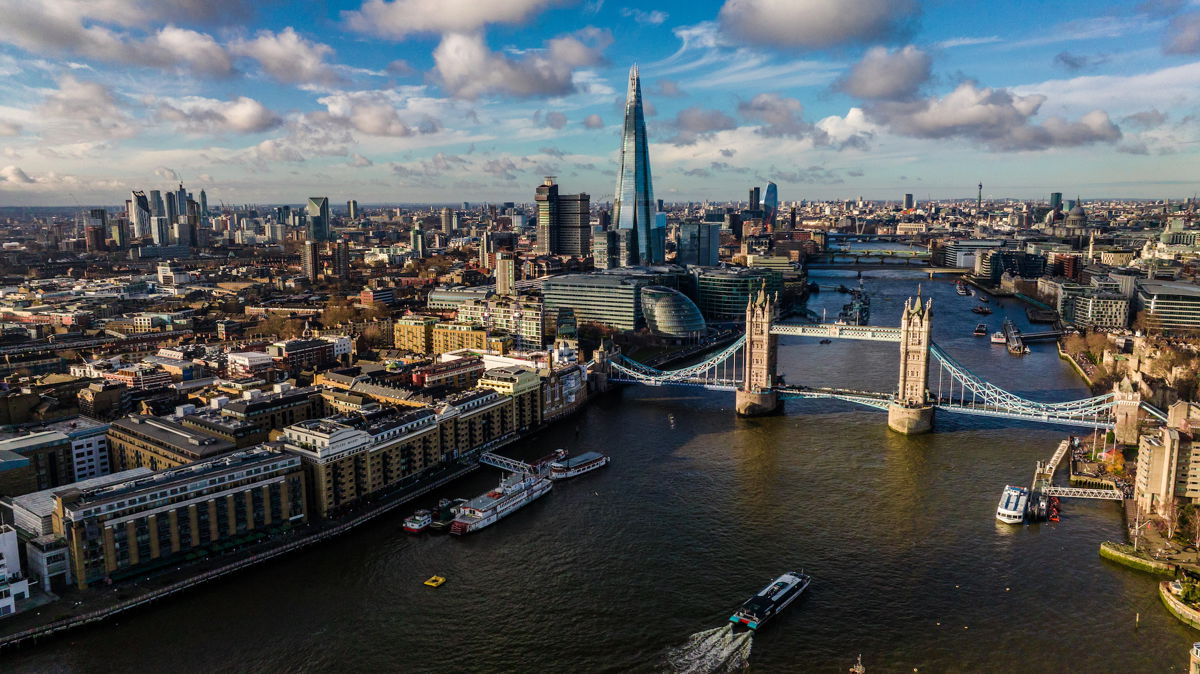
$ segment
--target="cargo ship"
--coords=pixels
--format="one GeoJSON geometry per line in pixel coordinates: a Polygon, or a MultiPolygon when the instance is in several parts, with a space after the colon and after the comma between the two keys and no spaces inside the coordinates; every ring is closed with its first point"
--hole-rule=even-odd
{"type": "Polygon", "coordinates": [[[459,506],[457,515],[451,524],[450,533],[456,535],[464,535],[492,525],[501,519],[549,492],[553,484],[551,480],[542,474],[524,472],[522,473],[511,473],[503,477],[496,488],[466,502],[459,506]]]}
{"type": "Polygon", "coordinates": [[[610,457],[595,451],[584,453],[576,457],[569,458],[561,458],[551,463],[549,475],[551,480],[559,480],[571,478],[605,466],[610,462],[610,457]]]}
{"type": "Polygon", "coordinates": [[[778,614],[803,593],[811,581],[811,577],[801,572],[787,572],[778,577],[757,594],[749,599],[729,618],[730,622],[748,627],[753,630],[757,630],[771,618],[778,614]]]}

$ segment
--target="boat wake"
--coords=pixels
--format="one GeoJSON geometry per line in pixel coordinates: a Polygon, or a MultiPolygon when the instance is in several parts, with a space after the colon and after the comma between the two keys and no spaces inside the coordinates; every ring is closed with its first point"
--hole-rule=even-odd
{"type": "Polygon", "coordinates": [[[668,671],[678,674],[709,674],[739,672],[747,669],[752,643],[752,632],[748,631],[738,634],[734,634],[732,625],[728,624],[723,627],[702,631],[690,636],[682,646],[670,649],[667,654],[668,671]]]}

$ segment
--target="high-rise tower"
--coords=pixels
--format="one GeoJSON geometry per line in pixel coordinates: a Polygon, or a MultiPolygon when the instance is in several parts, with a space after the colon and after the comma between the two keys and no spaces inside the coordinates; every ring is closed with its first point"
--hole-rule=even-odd
{"type": "Polygon", "coordinates": [[[329,240],[330,226],[330,213],[327,197],[309,197],[306,206],[308,240],[318,242],[329,240]]]}
{"type": "Polygon", "coordinates": [[[778,214],[778,188],[775,183],[768,181],[765,191],[765,195],[762,202],[763,220],[766,231],[770,232],[774,231],[775,220],[778,214]]]}
{"type": "Polygon", "coordinates": [[[651,173],[638,67],[634,65],[630,70],[619,168],[613,210],[613,221],[618,229],[631,230],[631,244],[627,257],[620,261],[622,265],[652,264],[663,260],[655,260],[655,249],[653,245],[656,207],[653,195],[651,173]]]}

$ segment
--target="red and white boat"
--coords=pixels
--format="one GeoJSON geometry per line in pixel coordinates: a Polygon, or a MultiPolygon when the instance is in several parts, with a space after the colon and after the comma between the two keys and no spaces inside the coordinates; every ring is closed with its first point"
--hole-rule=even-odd
{"type": "Polygon", "coordinates": [[[402,527],[404,531],[415,534],[420,533],[426,530],[432,522],[432,512],[426,509],[421,509],[416,511],[413,515],[405,519],[402,527]]]}

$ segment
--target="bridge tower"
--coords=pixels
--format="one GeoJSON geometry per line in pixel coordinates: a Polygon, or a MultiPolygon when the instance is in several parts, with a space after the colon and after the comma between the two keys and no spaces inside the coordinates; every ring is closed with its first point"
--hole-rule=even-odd
{"type": "Polygon", "coordinates": [[[932,299],[926,300],[923,305],[919,292],[915,300],[906,300],[901,320],[899,383],[896,396],[888,408],[888,427],[902,434],[918,434],[932,431],[933,408],[928,399],[927,391],[932,299]]]}
{"type": "Polygon", "coordinates": [[[771,414],[778,410],[779,404],[777,393],[774,388],[776,382],[777,336],[771,334],[771,327],[776,315],[776,297],[768,292],[764,281],[762,287],[751,295],[747,305],[743,376],[743,384],[736,392],[736,413],[741,416],[759,416],[771,414]]]}
{"type": "Polygon", "coordinates": [[[1142,399],[1137,387],[1126,377],[1114,385],[1114,433],[1117,443],[1132,445],[1138,444],[1140,432],[1139,425],[1139,415],[1142,399]]]}

